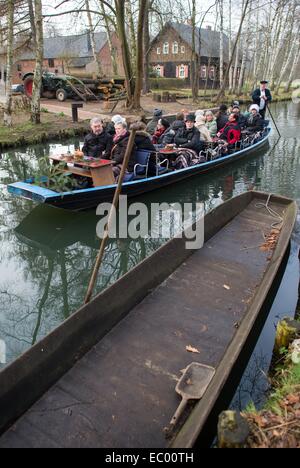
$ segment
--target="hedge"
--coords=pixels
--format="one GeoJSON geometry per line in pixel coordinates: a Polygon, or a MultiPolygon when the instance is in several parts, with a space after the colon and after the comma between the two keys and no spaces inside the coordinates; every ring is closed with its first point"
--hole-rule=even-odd
{"type": "Polygon", "coordinates": [[[150,87],[153,91],[158,89],[163,90],[176,89],[180,89],[185,87],[189,88],[190,86],[187,79],[171,78],[163,78],[157,77],[159,78],[150,78],[150,87]]]}

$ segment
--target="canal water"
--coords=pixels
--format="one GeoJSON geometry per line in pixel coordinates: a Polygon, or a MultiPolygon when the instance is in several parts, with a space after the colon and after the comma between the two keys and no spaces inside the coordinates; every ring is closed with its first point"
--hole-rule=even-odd
{"type": "MultiPolygon", "coordinates": [[[[10,182],[24,179],[36,170],[39,160],[50,154],[71,151],[82,142],[75,140],[64,145],[46,144],[1,154],[0,170],[0,346],[5,345],[7,364],[13,360],[62,322],[82,304],[99,244],[96,234],[96,225],[99,220],[95,210],[79,213],[69,212],[45,206],[35,206],[32,202],[15,198],[7,193],[6,186],[10,182]]],[[[271,107],[283,137],[279,141],[274,128],[269,147],[243,162],[238,162],[206,176],[196,177],[188,181],[138,198],[149,206],[151,202],[186,203],[203,202],[207,212],[231,197],[253,188],[289,196],[300,202],[300,104],[280,103],[271,107]]],[[[267,382],[264,374],[268,369],[274,337],[274,325],[280,316],[293,315],[297,301],[299,236],[296,226],[289,261],[283,281],[266,324],[232,405],[243,407],[251,398],[259,403],[267,382]]],[[[112,283],[156,249],[164,241],[148,237],[144,239],[129,240],[119,239],[109,241],[96,288],[97,293],[112,283]]],[[[6,364],[0,362],[0,368],[6,364]]]]}

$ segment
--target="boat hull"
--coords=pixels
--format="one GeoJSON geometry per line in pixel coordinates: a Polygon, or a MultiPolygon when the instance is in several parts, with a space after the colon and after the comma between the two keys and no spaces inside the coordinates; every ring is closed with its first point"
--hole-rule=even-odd
{"type": "Polygon", "coordinates": [[[259,247],[262,242],[261,230],[271,231],[274,219],[266,209],[258,209],[256,204],[268,201],[268,195],[257,192],[247,192],[222,204],[205,217],[205,247],[196,251],[186,251],[184,238],[174,238],[79,310],[55,330],[0,373],[0,431],[8,427],[60,378],[58,385],[54,385],[16,425],[0,438],[0,447],[22,444],[23,436],[29,446],[56,443],[61,446],[71,446],[79,442],[83,446],[126,447],[162,447],[167,445],[162,429],[170,420],[179,402],[175,393],[176,375],[193,360],[216,368],[216,374],[201,401],[193,410],[173,443],[174,447],[191,447],[195,445],[227,384],[247,342],[258,322],[262,325],[261,311],[271,304],[270,293],[274,284],[278,286],[278,275],[284,263],[297,213],[296,203],[283,197],[272,196],[269,205],[283,216],[283,224],[274,253],[262,251],[259,247]],[[72,418],[66,417],[65,413],[53,410],[53,405],[57,408],[72,408],[72,418]],[[198,352],[194,354],[187,353],[187,345],[194,347],[198,352]],[[38,427],[41,439],[36,438],[38,427]],[[88,434],[81,440],[80,434],[88,434]]]}
{"type": "MultiPolygon", "coordinates": [[[[160,189],[167,186],[184,180],[191,177],[209,173],[226,165],[240,160],[248,156],[254,155],[261,149],[269,143],[270,128],[265,137],[258,142],[242,150],[227,156],[205,163],[161,175],[135,181],[124,183],[122,189],[122,194],[131,197],[139,196],[145,193],[160,189]]],[[[112,201],[116,187],[115,185],[72,191],[60,195],[50,190],[34,186],[25,182],[17,182],[8,186],[9,193],[24,198],[30,199],[36,202],[48,204],[58,207],[71,210],[82,210],[92,208],[103,202],[108,202],[112,201]]]]}

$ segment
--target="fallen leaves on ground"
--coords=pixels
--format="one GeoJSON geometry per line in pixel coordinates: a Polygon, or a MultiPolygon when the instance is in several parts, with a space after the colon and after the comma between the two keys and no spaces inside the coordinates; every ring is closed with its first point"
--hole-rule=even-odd
{"type": "Polygon", "coordinates": [[[258,413],[243,414],[249,424],[251,432],[247,443],[247,447],[254,448],[300,448],[300,413],[299,409],[300,395],[300,391],[289,395],[282,401],[281,406],[283,410],[281,415],[269,411],[265,411],[258,413]]]}
{"type": "Polygon", "coordinates": [[[264,252],[266,252],[274,250],[277,244],[280,232],[280,230],[278,229],[272,229],[269,235],[265,237],[265,242],[261,245],[260,250],[264,252]]]}
{"type": "Polygon", "coordinates": [[[197,348],[190,346],[192,345],[187,345],[189,346],[186,346],[186,350],[189,352],[193,353],[197,353],[200,354],[200,352],[197,348]]]}

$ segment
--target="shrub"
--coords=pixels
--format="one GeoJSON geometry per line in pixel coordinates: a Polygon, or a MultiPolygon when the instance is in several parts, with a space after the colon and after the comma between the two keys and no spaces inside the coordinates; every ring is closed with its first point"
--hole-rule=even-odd
{"type": "Polygon", "coordinates": [[[150,78],[150,88],[153,90],[159,89],[161,90],[180,89],[185,87],[189,88],[190,86],[188,82],[188,79],[170,78],[156,77],[158,78],[150,78]]]}

